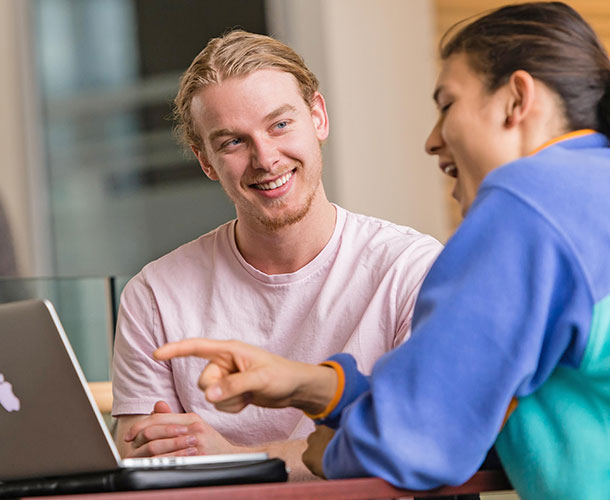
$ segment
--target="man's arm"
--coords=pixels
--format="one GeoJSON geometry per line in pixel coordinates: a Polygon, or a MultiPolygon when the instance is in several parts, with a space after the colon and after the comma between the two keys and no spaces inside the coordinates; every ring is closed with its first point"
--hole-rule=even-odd
{"type": "Polygon", "coordinates": [[[117,443],[122,456],[126,458],[158,456],[184,456],[243,452],[252,450],[234,446],[219,433],[204,421],[200,416],[193,413],[173,413],[165,401],[158,401],[150,415],[143,415],[123,416],[119,417],[116,434],[117,443]]]}
{"type": "Polygon", "coordinates": [[[128,431],[136,422],[146,418],[149,415],[119,415],[117,418],[117,424],[114,433],[114,440],[120,455],[123,458],[129,458],[132,450],[130,443],[126,442],[124,438],[125,435],[128,431]]]}
{"type": "Polygon", "coordinates": [[[116,443],[120,454],[123,458],[154,456],[182,456],[211,454],[265,452],[270,456],[282,458],[290,469],[290,480],[308,480],[314,477],[303,464],[301,457],[306,447],[305,440],[280,441],[252,447],[234,446],[196,414],[174,414],[163,401],[155,403],[155,409],[151,415],[124,415],[118,417],[116,432],[116,443]]]}

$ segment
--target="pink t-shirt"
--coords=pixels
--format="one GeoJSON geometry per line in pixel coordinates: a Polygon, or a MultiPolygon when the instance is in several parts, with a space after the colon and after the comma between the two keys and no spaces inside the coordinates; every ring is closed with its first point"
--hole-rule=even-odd
{"type": "Polygon", "coordinates": [[[433,238],[406,227],[370,217],[354,214],[337,206],[336,227],[330,240],[316,258],[299,270],[289,274],[267,275],[248,264],[236,248],[233,220],[149,264],[127,284],[121,298],[113,364],[113,415],[150,413],[156,400],[165,400],[175,412],[195,412],[234,444],[247,445],[304,437],[313,430],[312,422],[296,409],[266,409],[250,406],[238,414],[221,413],[208,404],[196,383],[206,361],[194,358],[183,358],[165,362],[155,362],[150,353],[166,342],[195,337],[241,340],[294,360],[317,364],[336,352],[348,352],[355,356],[360,369],[368,374],[379,357],[408,338],[416,295],[429,268],[441,249],[441,245],[433,238]]]}

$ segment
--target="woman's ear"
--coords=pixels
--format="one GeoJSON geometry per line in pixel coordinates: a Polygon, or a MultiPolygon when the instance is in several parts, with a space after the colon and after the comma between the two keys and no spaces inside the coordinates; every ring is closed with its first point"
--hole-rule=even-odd
{"type": "Polygon", "coordinates": [[[216,172],[207,159],[203,151],[198,149],[191,145],[191,149],[195,155],[203,171],[207,177],[214,181],[218,181],[219,178],[216,172]]]}
{"type": "Polygon", "coordinates": [[[517,70],[510,76],[508,84],[509,98],[506,104],[506,113],[505,126],[510,128],[520,124],[532,111],[536,97],[536,87],[533,77],[527,72],[523,70],[517,70]]]}

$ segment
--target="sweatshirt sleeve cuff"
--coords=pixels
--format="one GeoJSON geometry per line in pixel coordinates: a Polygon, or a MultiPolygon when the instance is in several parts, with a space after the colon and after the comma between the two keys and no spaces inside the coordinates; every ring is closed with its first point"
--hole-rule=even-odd
{"type": "Polygon", "coordinates": [[[314,420],[322,420],[329,416],[331,412],[335,409],[341,398],[344,390],[345,382],[345,378],[342,366],[338,363],[334,361],[326,361],[319,364],[321,366],[327,366],[334,369],[337,376],[337,388],[333,397],[326,407],[321,413],[315,414],[311,414],[307,412],[304,412],[306,416],[314,420]]]}
{"type": "Polygon", "coordinates": [[[333,398],[327,407],[321,414],[309,416],[315,420],[316,425],[324,425],[333,428],[337,428],[340,422],[342,413],[346,406],[350,404],[361,394],[369,389],[369,382],[368,378],[358,371],[356,361],[350,354],[345,353],[342,353],[331,356],[327,361],[321,364],[331,367],[336,371],[338,378],[337,390],[333,398]]]}

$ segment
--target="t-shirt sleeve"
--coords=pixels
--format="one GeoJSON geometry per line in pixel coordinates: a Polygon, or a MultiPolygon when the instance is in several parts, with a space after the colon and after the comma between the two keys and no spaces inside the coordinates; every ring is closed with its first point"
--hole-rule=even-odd
{"type": "Polygon", "coordinates": [[[398,263],[400,273],[397,277],[397,281],[395,294],[397,317],[397,328],[391,348],[395,348],[407,341],[411,334],[414,307],[421,287],[426,276],[443,247],[438,241],[429,236],[421,235],[418,242],[400,259],[398,263]]]}
{"type": "Polygon", "coordinates": [[[445,484],[462,484],[476,471],[496,439],[511,399],[530,394],[546,380],[558,363],[577,365],[582,357],[589,329],[584,311],[591,308],[590,288],[573,253],[560,232],[533,208],[506,191],[497,190],[480,196],[462,225],[430,270],[422,288],[415,311],[412,337],[404,344],[381,358],[375,366],[370,381],[371,389],[365,392],[343,411],[339,427],[324,456],[323,465],[327,478],[378,476],[398,486],[416,489],[429,489],[445,484]]]}
{"type": "Polygon", "coordinates": [[[175,413],[183,411],[177,396],[171,369],[169,363],[156,361],[152,356],[152,352],[166,342],[153,294],[141,272],[127,284],[121,296],[116,333],[113,360],[113,416],[128,414],[147,414],[151,412],[155,402],[161,400],[166,401],[175,413]]]}

